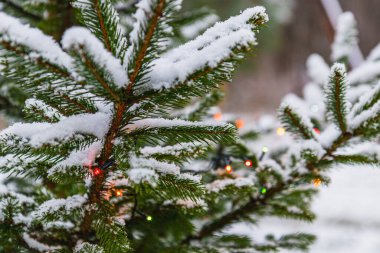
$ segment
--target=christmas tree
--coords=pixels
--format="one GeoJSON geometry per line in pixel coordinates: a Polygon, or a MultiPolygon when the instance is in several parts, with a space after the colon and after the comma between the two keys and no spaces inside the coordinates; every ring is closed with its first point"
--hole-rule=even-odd
{"type": "MultiPolygon", "coordinates": [[[[218,121],[225,117],[213,107],[224,97],[218,87],[225,81],[229,81],[236,66],[255,45],[257,31],[268,19],[262,7],[249,9],[206,30],[207,25],[216,22],[217,16],[202,9],[178,17],[181,1],[167,0],[142,0],[133,5],[123,1],[78,0],[73,2],[73,9],[59,7],[67,1],[32,1],[6,1],[13,14],[41,29],[51,37],[4,13],[0,13],[1,74],[27,95],[24,110],[27,122],[14,124],[0,134],[0,170],[5,173],[0,192],[0,250],[7,252],[267,252],[283,249],[307,249],[315,237],[302,233],[279,236],[268,235],[263,243],[237,233],[222,233],[231,225],[243,221],[254,224],[267,215],[312,221],[314,217],[310,205],[319,185],[328,182],[327,170],[337,164],[370,164],[379,167],[377,138],[379,134],[379,50],[375,49],[364,63],[348,73],[344,64],[357,40],[352,14],[344,14],[333,48],[332,61],[342,61],[329,68],[321,57],[314,55],[307,61],[312,82],[306,86],[304,99],[288,94],[279,110],[281,122],[271,118],[263,118],[252,127],[243,127],[243,120],[233,120],[239,131],[238,139],[234,125],[218,121]],[[78,13],[71,23],[84,25],[61,31],[61,24],[52,29],[32,20],[24,11],[39,16],[49,7],[59,22],[66,11],[78,13]]],[[[41,23],[50,22],[43,16],[41,23]]]]}
{"type": "MultiPolygon", "coordinates": [[[[144,0],[137,2],[133,25],[127,37],[121,27],[118,14],[111,1],[91,1],[77,0],[72,3],[84,27],[73,27],[66,30],[59,45],[53,38],[9,15],[0,12],[1,75],[19,85],[27,95],[24,111],[28,118],[28,123],[17,123],[1,132],[1,170],[14,176],[5,181],[1,193],[1,250],[8,252],[117,252],[162,252],[188,250],[188,245],[179,242],[192,230],[191,214],[203,211],[204,188],[198,176],[180,171],[182,163],[201,154],[212,143],[233,143],[236,130],[231,124],[180,120],[172,116],[171,112],[186,105],[195,97],[200,97],[218,88],[221,82],[229,80],[236,65],[255,45],[257,29],[267,21],[265,10],[259,7],[248,9],[239,15],[217,24],[192,41],[167,51],[173,31],[173,19],[182,4],[177,0],[144,0]]],[[[40,1],[36,1],[36,14],[40,1]]]]}

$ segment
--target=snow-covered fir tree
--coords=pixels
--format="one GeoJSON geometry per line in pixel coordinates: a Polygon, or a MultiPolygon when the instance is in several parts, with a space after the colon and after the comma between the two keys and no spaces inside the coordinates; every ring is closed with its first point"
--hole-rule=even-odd
{"type": "MultiPolygon", "coordinates": [[[[28,95],[24,109],[29,123],[17,123],[0,133],[0,168],[5,174],[1,176],[0,201],[0,251],[11,252],[251,252],[306,249],[315,238],[311,235],[300,233],[275,237],[268,234],[265,241],[253,240],[245,235],[221,233],[231,225],[243,221],[255,224],[264,216],[276,216],[311,221],[315,217],[309,208],[318,186],[329,181],[326,170],[340,164],[369,164],[379,167],[379,101],[380,51],[375,48],[364,63],[348,72],[345,65],[338,63],[330,68],[319,55],[312,55],[307,62],[311,82],[305,86],[303,99],[291,94],[285,97],[279,112],[282,122],[265,116],[252,126],[242,127],[242,121],[236,120],[240,138],[235,140],[235,128],[230,124],[218,122],[221,116],[212,109],[224,96],[217,87],[229,78],[236,65],[256,43],[256,31],[268,19],[263,9],[258,7],[250,9],[205,31],[207,27],[218,20],[217,16],[204,9],[178,16],[180,1],[168,0],[141,0],[135,5],[122,1],[77,0],[72,4],[79,16],[71,18],[73,24],[80,20],[84,27],[75,27],[65,30],[60,18],[73,10],[64,8],[70,1],[6,1],[6,11],[22,18],[22,22],[4,13],[0,13],[1,74],[28,95]],[[52,36],[56,40],[24,24],[30,23],[52,36]],[[206,116],[211,113],[217,120],[206,116]]],[[[346,63],[357,42],[357,32],[352,14],[346,13],[340,19],[336,39],[332,47],[332,60],[346,63]]]]}
{"type": "MultiPolygon", "coordinates": [[[[174,33],[173,20],[181,5],[179,0],[141,0],[136,4],[132,25],[123,30],[114,3],[107,0],[79,0],[72,3],[83,26],[68,28],[59,42],[39,30],[10,15],[0,12],[1,75],[17,84],[29,98],[25,102],[24,111],[28,119],[28,123],[17,123],[0,132],[1,171],[13,177],[4,178],[0,193],[0,250],[7,252],[185,252],[216,250],[218,245],[192,245],[186,238],[194,231],[191,216],[205,211],[205,198],[213,197],[206,192],[200,177],[183,171],[182,163],[198,156],[212,143],[233,143],[236,131],[233,125],[215,122],[188,121],[172,117],[173,109],[182,108],[195,97],[202,97],[218,88],[223,81],[228,81],[236,65],[256,44],[256,31],[269,19],[262,7],[250,8],[223,22],[218,23],[193,40],[179,46],[173,46],[170,37],[174,33]]],[[[27,1],[39,11],[38,6],[47,1],[27,1]]]]}

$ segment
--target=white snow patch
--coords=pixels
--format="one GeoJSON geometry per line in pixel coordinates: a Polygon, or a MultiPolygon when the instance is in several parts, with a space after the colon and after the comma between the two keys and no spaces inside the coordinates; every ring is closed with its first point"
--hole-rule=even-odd
{"type": "Polygon", "coordinates": [[[344,57],[350,56],[353,51],[353,49],[357,46],[358,42],[358,34],[356,21],[353,14],[350,12],[345,12],[338,17],[338,21],[336,29],[336,34],[334,42],[332,45],[332,55],[331,57],[334,62],[344,57]]]}
{"type": "Polygon", "coordinates": [[[183,37],[187,39],[192,39],[199,35],[199,33],[206,29],[212,25],[219,20],[219,17],[215,14],[210,14],[188,25],[181,27],[180,31],[183,37]]]}
{"type": "Polygon", "coordinates": [[[158,59],[153,61],[151,71],[147,74],[150,81],[144,89],[153,89],[158,90],[162,88],[169,88],[178,83],[184,82],[189,76],[197,71],[207,67],[214,68],[221,62],[232,54],[232,50],[237,47],[243,47],[252,44],[256,44],[256,39],[255,34],[252,30],[252,25],[248,22],[254,17],[262,17],[267,21],[267,16],[263,7],[254,7],[246,10],[239,15],[231,18],[226,21],[216,23],[213,27],[208,29],[205,33],[193,40],[170,51],[158,59]]]}
{"type": "Polygon", "coordinates": [[[108,131],[110,119],[110,115],[99,112],[94,114],[86,114],[74,115],[63,119],[57,123],[17,123],[0,132],[0,138],[5,138],[9,135],[15,135],[24,139],[33,147],[39,147],[45,144],[52,144],[64,140],[66,140],[72,137],[76,134],[91,134],[100,139],[102,139],[108,131]]]}
{"type": "Polygon", "coordinates": [[[85,47],[85,52],[89,54],[92,58],[98,65],[100,67],[106,70],[110,75],[115,84],[120,88],[125,86],[129,83],[129,78],[120,61],[113,56],[104,46],[102,42],[97,39],[88,29],[80,27],[74,27],[67,30],[63,36],[62,40],[62,44],[63,48],[68,49],[74,49],[80,51],[84,50],[80,47],[85,47]]]}

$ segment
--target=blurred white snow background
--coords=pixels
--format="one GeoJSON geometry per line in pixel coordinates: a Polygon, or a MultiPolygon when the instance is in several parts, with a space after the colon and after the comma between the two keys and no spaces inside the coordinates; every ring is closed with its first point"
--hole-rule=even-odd
{"type": "MultiPolygon", "coordinates": [[[[256,226],[248,226],[244,224],[238,224],[228,230],[251,236],[256,241],[260,241],[264,238],[257,237],[270,233],[277,235],[287,233],[305,232],[313,234],[317,236],[317,242],[310,248],[310,253],[380,253],[380,168],[362,167],[342,167],[331,170],[331,182],[329,186],[321,186],[319,197],[314,201],[312,209],[317,213],[317,218],[314,223],[310,223],[287,221],[276,219],[264,219],[256,226]]],[[[281,253],[289,253],[295,251],[281,251],[281,253]]]]}

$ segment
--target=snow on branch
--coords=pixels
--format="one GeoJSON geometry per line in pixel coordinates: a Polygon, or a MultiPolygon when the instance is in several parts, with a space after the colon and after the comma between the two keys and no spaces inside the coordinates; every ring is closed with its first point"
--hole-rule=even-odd
{"type": "Polygon", "coordinates": [[[376,120],[378,122],[372,122],[375,124],[379,125],[380,109],[380,100],[373,105],[373,106],[368,109],[363,111],[358,115],[355,117],[351,123],[351,125],[352,129],[356,129],[360,127],[367,127],[366,124],[368,122],[372,120],[376,120]]]}
{"type": "Polygon", "coordinates": [[[86,148],[82,150],[78,150],[71,152],[69,156],[64,160],[59,162],[56,164],[48,171],[48,175],[51,176],[56,173],[61,169],[63,169],[70,166],[86,166],[91,167],[94,162],[96,157],[100,152],[103,146],[102,147],[102,142],[98,141],[91,144],[91,145],[86,148]]]}
{"type": "Polygon", "coordinates": [[[193,40],[168,52],[160,58],[151,63],[152,67],[148,75],[150,82],[147,83],[145,89],[151,89],[158,90],[162,88],[169,88],[179,83],[184,82],[193,74],[198,71],[208,68],[215,68],[221,63],[231,58],[234,54],[234,50],[248,47],[256,44],[256,39],[254,29],[258,26],[254,22],[259,20],[260,24],[267,21],[268,18],[263,7],[254,7],[246,10],[239,15],[231,18],[226,21],[217,23],[213,27],[208,29],[205,33],[193,40]]]}
{"type": "Polygon", "coordinates": [[[249,187],[253,187],[254,185],[254,179],[251,177],[238,177],[240,178],[232,179],[226,179],[216,180],[206,186],[206,190],[209,192],[218,192],[223,190],[228,187],[234,187],[238,188],[249,187]]]}
{"type": "MultiPolygon", "coordinates": [[[[131,69],[136,68],[135,63],[139,61],[139,66],[146,56],[153,52],[157,57],[157,52],[162,52],[168,43],[168,38],[166,38],[172,34],[172,28],[170,24],[173,14],[181,8],[182,0],[141,0],[136,3],[137,11],[132,15],[135,20],[132,30],[129,35],[129,41],[131,44],[128,49],[124,61],[125,66],[131,69]]],[[[145,58],[151,58],[150,56],[145,58]]]]}
{"type": "Polygon", "coordinates": [[[208,15],[207,15],[200,19],[195,20],[195,21],[180,28],[180,32],[183,37],[187,39],[192,39],[199,35],[199,33],[205,30],[218,21],[219,21],[219,16],[213,13],[212,13],[208,15]]]}
{"type": "Polygon", "coordinates": [[[79,27],[74,27],[67,30],[64,35],[62,40],[62,44],[63,48],[69,50],[74,50],[82,53],[78,54],[83,56],[83,52],[88,54],[94,62],[98,65],[100,69],[105,69],[110,75],[115,84],[119,87],[125,86],[129,81],[128,75],[121,64],[120,60],[116,59],[92,33],[87,29],[79,27]]]}
{"type": "Polygon", "coordinates": [[[380,82],[378,82],[378,84],[371,90],[366,92],[362,95],[360,97],[357,103],[355,103],[351,110],[349,115],[349,119],[352,120],[355,116],[359,114],[363,111],[368,109],[373,106],[376,102],[380,100],[380,82]]]}
{"type": "Polygon", "coordinates": [[[366,82],[372,82],[380,77],[380,61],[371,62],[369,61],[363,63],[356,68],[351,71],[348,75],[348,79],[349,83],[353,86],[356,86],[366,82]]]}
{"type": "Polygon", "coordinates": [[[335,39],[332,45],[332,55],[331,57],[333,61],[338,61],[344,58],[348,58],[358,44],[358,34],[356,20],[351,12],[345,12],[338,17],[338,21],[336,31],[335,39]]]}
{"type": "Polygon", "coordinates": [[[279,117],[284,127],[295,136],[304,139],[315,139],[315,136],[312,130],[313,129],[313,125],[309,117],[302,113],[302,108],[298,107],[289,101],[283,103],[280,107],[278,113],[279,113],[279,117]]]}
{"type": "Polygon", "coordinates": [[[148,146],[141,149],[140,152],[146,157],[159,154],[164,155],[169,155],[178,156],[186,152],[200,152],[204,146],[202,146],[202,143],[182,143],[171,146],[153,146],[155,147],[148,146]]]}
{"type": "MultiPolygon", "coordinates": [[[[176,127],[187,126],[192,127],[190,126],[201,127],[221,127],[226,125],[226,123],[218,122],[195,122],[178,119],[174,119],[154,118],[149,118],[140,120],[134,122],[133,127],[136,128],[159,128],[176,127]]],[[[127,128],[128,130],[128,125],[127,128]]]]}
{"type": "Polygon", "coordinates": [[[76,209],[78,209],[82,207],[87,200],[87,198],[83,196],[79,195],[74,195],[64,199],[53,199],[46,201],[40,205],[37,209],[31,213],[31,217],[35,219],[44,219],[44,217],[50,214],[54,214],[54,213],[62,211],[65,213],[69,213],[76,209]]]}
{"type": "Polygon", "coordinates": [[[91,244],[87,242],[78,241],[78,243],[75,248],[74,251],[74,253],[104,253],[104,249],[101,247],[97,245],[91,244]]]}
{"type": "Polygon", "coordinates": [[[51,37],[44,34],[38,29],[29,27],[29,25],[24,25],[17,19],[0,12],[0,42],[7,42],[12,44],[20,45],[30,50],[29,56],[33,58],[41,57],[52,63],[64,68],[69,72],[73,74],[74,70],[73,61],[71,57],[62,50],[59,46],[51,37]]]}
{"type": "Polygon", "coordinates": [[[57,249],[57,247],[52,247],[42,243],[33,238],[27,233],[23,233],[22,237],[26,244],[32,249],[38,250],[40,252],[49,252],[52,250],[57,249]]]}
{"type": "Polygon", "coordinates": [[[119,16],[117,12],[113,6],[112,1],[106,0],[74,0],[72,4],[74,8],[79,9],[79,18],[82,23],[101,41],[104,45],[106,49],[119,59],[123,61],[124,54],[127,47],[127,41],[119,24],[119,16]]]}
{"type": "Polygon", "coordinates": [[[24,110],[28,110],[35,113],[37,112],[41,112],[46,119],[52,120],[64,118],[64,116],[56,109],[48,105],[42,101],[34,98],[30,98],[25,101],[25,106],[24,110]]]}
{"type": "Polygon", "coordinates": [[[179,167],[174,164],[163,162],[161,162],[151,158],[147,159],[148,158],[140,158],[134,157],[131,159],[131,163],[132,167],[137,168],[146,168],[155,169],[157,172],[165,174],[179,175],[180,171],[179,167]]]}
{"type": "Polygon", "coordinates": [[[29,145],[38,148],[45,144],[53,144],[60,141],[69,139],[76,134],[88,134],[93,135],[100,139],[102,139],[108,130],[110,118],[108,114],[99,112],[94,114],[83,114],[71,116],[64,119],[57,123],[17,123],[0,132],[0,139],[6,139],[10,136],[15,136],[20,137],[25,141],[27,141],[29,145]]]}

